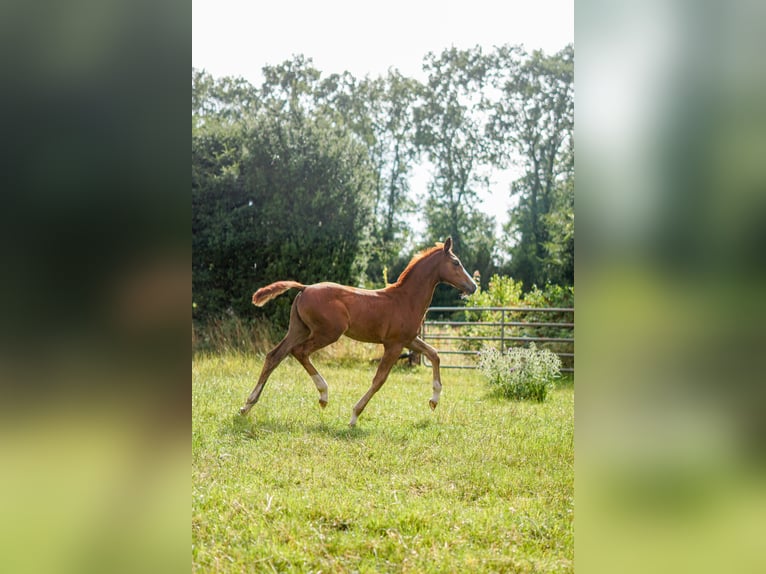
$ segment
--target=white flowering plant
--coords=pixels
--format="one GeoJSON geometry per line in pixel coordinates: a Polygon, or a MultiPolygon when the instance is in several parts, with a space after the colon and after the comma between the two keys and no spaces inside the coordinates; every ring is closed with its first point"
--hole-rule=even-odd
{"type": "Polygon", "coordinates": [[[529,347],[514,347],[504,353],[492,348],[486,348],[480,352],[479,366],[481,371],[488,377],[490,385],[505,397],[520,400],[534,400],[542,403],[554,384],[554,379],[560,377],[561,361],[556,354],[546,349],[538,349],[533,342],[529,347]]]}

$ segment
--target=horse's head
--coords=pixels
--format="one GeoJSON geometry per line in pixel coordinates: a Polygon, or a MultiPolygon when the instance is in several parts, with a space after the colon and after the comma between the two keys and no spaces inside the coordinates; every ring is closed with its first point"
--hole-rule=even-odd
{"type": "Polygon", "coordinates": [[[452,251],[452,240],[449,236],[444,243],[443,249],[440,255],[441,260],[439,264],[439,275],[440,281],[444,282],[467,294],[472,294],[477,290],[477,286],[471,277],[467,272],[458,258],[452,251]]]}

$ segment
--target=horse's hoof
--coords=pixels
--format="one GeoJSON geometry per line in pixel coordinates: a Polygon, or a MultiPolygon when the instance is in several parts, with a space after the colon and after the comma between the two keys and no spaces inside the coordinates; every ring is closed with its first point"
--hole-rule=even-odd
{"type": "Polygon", "coordinates": [[[246,416],[250,409],[248,407],[244,406],[239,409],[239,414],[242,416],[246,416]]]}
{"type": "Polygon", "coordinates": [[[429,400],[429,405],[431,409],[431,410],[435,410],[437,403],[432,400],[429,400]]]}
{"type": "Polygon", "coordinates": [[[328,403],[326,400],[321,400],[320,398],[319,403],[319,404],[322,409],[326,408],[326,407],[328,403]]]}

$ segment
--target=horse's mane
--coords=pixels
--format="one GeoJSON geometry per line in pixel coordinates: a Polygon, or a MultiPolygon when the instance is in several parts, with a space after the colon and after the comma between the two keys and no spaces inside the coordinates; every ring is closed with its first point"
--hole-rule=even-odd
{"type": "Polygon", "coordinates": [[[427,248],[421,251],[414,256],[400,275],[397,281],[391,286],[399,286],[409,275],[417,264],[424,259],[438,251],[444,250],[444,243],[438,243],[433,247],[427,248]]]}

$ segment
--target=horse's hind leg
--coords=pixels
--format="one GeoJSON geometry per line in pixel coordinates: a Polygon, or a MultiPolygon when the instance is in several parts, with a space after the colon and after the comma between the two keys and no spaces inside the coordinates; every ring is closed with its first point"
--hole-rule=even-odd
{"type": "Polygon", "coordinates": [[[291,316],[289,329],[287,334],[281,342],[267,354],[266,358],[257,383],[253,390],[250,394],[245,404],[240,410],[240,415],[246,415],[258,400],[265,384],[273,371],[292,350],[295,346],[305,341],[310,336],[310,331],[297,315],[294,304],[291,316]]]}
{"type": "Polygon", "coordinates": [[[312,333],[309,339],[293,348],[292,353],[294,357],[298,360],[313,380],[320,395],[319,399],[319,403],[322,408],[325,408],[328,402],[328,387],[327,383],[310,360],[309,355],[318,350],[336,341],[341,334],[329,333],[322,335],[312,333]]]}
{"type": "Polygon", "coordinates": [[[349,426],[353,427],[356,425],[358,416],[360,415],[373,395],[380,389],[386,380],[391,369],[398,359],[403,346],[399,344],[389,345],[384,347],[384,354],[380,362],[372,383],[370,388],[360,399],[353,408],[352,415],[349,426]]]}
{"type": "Polygon", "coordinates": [[[299,361],[307,372],[311,377],[320,395],[319,399],[319,403],[322,408],[326,408],[328,401],[328,387],[327,383],[322,376],[316,369],[310,360],[307,354],[294,350],[292,352],[293,356],[299,361]]]}
{"type": "Polygon", "coordinates": [[[253,390],[250,394],[245,404],[240,410],[240,415],[245,415],[250,411],[254,404],[258,401],[264,386],[273,370],[277,367],[290,351],[293,344],[288,337],[285,337],[277,346],[268,353],[263,366],[257,383],[253,390]]]}

